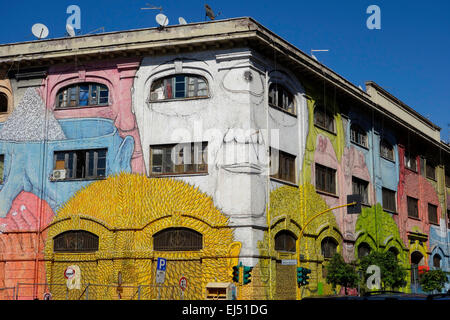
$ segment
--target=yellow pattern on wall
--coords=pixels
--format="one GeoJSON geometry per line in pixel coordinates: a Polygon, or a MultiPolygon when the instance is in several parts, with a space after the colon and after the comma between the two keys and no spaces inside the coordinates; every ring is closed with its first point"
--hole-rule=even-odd
{"type": "Polygon", "coordinates": [[[123,173],[94,183],[80,190],[62,207],[58,211],[54,221],[48,228],[48,238],[45,249],[47,277],[48,283],[65,284],[64,271],[68,265],[78,265],[81,269],[82,290],[71,290],[67,293],[64,286],[52,286],[51,290],[55,299],[66,299],[66,293],[70,299],[84,299],[87,293],[83,291],[90,282],[88,291],[89,299],[117,299],[118,295],[116,288],[106,285],[117,285],[119,270],[122,274],[122,286],[134,286],[123,289],[122,298],[157,299],[159,293],[162,299],[181,299],[181,292],[178,288],[179,277],[184,276],[188,279],[188,288],[184,294],[184,299],[203,299],[205,295],[205,287],[208,282],[231,282],[232,274],[232,266],[237,264],[241,243],[233,241],[233,232],[228,226],[228,218],[215,207],[211,198],[184,182],[172,179],[148,178],[144,175],[123,173]],[[203,248],[197,251],[153,251],[153,234],[170,227],[180,227],[192,229],[203,235],[203,248]],[[62,253],[53,251],[53,237],[68,230],[84,230],[99,236],[99,248],[97,252],[89,253],[62,253]],[[168,259],[165,286],[159,292],[155,286],[156,261],[159,256],[168,259]],[[136,292],[140,284],[141,290],[136,292]]]}

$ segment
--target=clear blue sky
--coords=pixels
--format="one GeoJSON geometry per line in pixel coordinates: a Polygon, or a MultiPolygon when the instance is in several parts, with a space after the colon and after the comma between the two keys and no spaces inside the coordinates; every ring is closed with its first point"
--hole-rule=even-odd
{"type": "Polygon", "coordinates": [[[108,0],[27,0],[13,1],[1,0],[3,4],[0,22],[0,43],[7,43],[34,40],[30,27],[37,22],[45,23],[50,29],[49,38],[65,36],[66,8],[73,3],[81,7],[81,32],[86,33],[105,26],[106,32],[157,26],[154,18],[158,10],[139,10],[148,3],[163,7],[163,13],[169,17],[169,24],[178,24],[178,17],[182,16],[189,22],[204,21],[204,4],[208,3],[216,13],[221,12],[219,19],[249,16],[308,54],[311,49],[330,49],[330,51],[316,54],[320,61],[356,85],[364,86],[365,81],[373,80],[423,115],[442,128],[441,139],[449,140],[450,130],[450,0],[421,1],[417,0],[347,0],[343,1],[327,0],[304,1],[300,0],[287,1],[249,0],[108,0]],[[369,16],[366,12],[367,7],[374,4],[381,8],[381,30],[368,30],[365,22],[369,16]]]}

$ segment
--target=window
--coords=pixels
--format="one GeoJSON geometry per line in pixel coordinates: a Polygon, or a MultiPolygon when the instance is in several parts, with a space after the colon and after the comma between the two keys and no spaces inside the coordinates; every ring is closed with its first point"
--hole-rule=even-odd
{"type": "Polygon", "coordinates": [[[359,126],[355,124],[352,124],[350,130],[350,138],[351,142],[364,147],[367,148],[368,146],[367,133],[359,126]]]}
{"type": "Polygon", "coordinates": [[[445,174],[445,183],[447,188],[450,188],[450,172],[446,171],[445,174]]]}
{"type": "Polygon", "coordinates": [[[368,182],[354,177],[352,177],[352,193],[355,194],[359,194],[361,197],[361,203],[367,205],[369,204],[368,193],[368,182]]]}
{"type": "Polygon", "coordinates": [[[98,251],[99,243],[99,237],[92,233],[86,231],[80,230],[74,231],[69,231],[62,233],[58,235],[53,238],[54,244],[54,252],[93,252],[98,251]]]}
{"type": "Polygon", "coordinates": [[[336,194],[336,182],[335,180],[336,170],[317,164],[315,166],[315,172],[316,188],[317,190],[333,194],[336,194]]]}
{"type": "Polygon", "coordinates": [[[371,248],[367,243],[363,242],[358,246],[358,258],[360,259],[364,257],[369,255],[371,251],[371,248]]]}
{"type": "Polygon", "coordinates": [[[330,237],[327,237],[323,239],[321,243],[321,252],[324,258],[332,258],[337,252],[337,248],[338,244],[335,239],[334,239],[330,237]]]}
{"type": "Polygon", "coordinates": [[[417,171],[417,165],[416,156],[414,156],[409,153],[405,153],[405,167],[411,170],[416,171],[417,171]]]}
{"type": "Polygon", "coordinates": [[[396,192],[385,188],[382,188],[382,193],[383,209],[388,210],[386,211],[396,212],[396,192]]]}
{"type": "Polygon", "coordinates": [[[269,98],[268,96],[269,105],[276,107],[295,115],[296,113],[293,95],[284,87],[276,83],[272,83],[269,88],[269,98]]]}
{"type": "Polygon", "coordinates": [[[89,106],[96,106],[107,105],[109,101],[109,91],[106,85],[95,83],[81,83],[66,87],[60,90],[59,91],[56,98],[56,108],[69,108],[89,106]]]}
{"type": "Polygon", "coordinates": [[[168,228],[156,233],[153,237],[153,245],[154,251],[197,251],[202,249],[202,234],[194,230],[186,228],[168,228]]]}
{"type": "Polygon", "coordinates": [[[398,255],[399,253],[398,249],[394,247],[391,247],[387,250],[393,254],[396,260],[398,259],[398,255]]]}
{"type": "Polygon", "coordinates": [[[447,210],[447,221],[448,225],[447,228],[450,229],[450,210],[447,210]]]}
{"type": "Polygon", "coordinates": [[[275,237],[275,250],[279,251],[283,251],[295,253],[296,251],[296,242],[297,238],[294,235],[294,234],[288,231],[283,230],[283,231],[278,232],[275,237]]]}
{"type": "Polygon", "coordinates": [[[84,179],[106,177],[106,161],[107,149],[95,149],[91,150],[58,151],[54,153],[54,170],[65,170],[65,179],[84,179]]]}
{"type": "Polygon", "coordinates": [[[383,140],[380,141],[380,155],[381,157],[391,161],[395,161],[394,155],[394,151],[393,146],[383,139],[383,140]]]}
{"type": "Polygon", "coordinates": [[[206,79],[200,76],[194,75],[185,75],[181,74],[181,75],[170,76],[156,80],[152,83],[150,93],[150,101],[168,100],[175,99],[206,97],[209,95],[206,79]]]}
{"type": "Polygon", "coordinates": [[[439,223],[438,221],[437,206],[429,203],[428,206],[428,217],[429,223],[437,224],[439,223]]]}
{"type": "Polygon", "coordinates": [[[196,143],[188,143],[176,144],[158,145],[150,146],[151,168],[151,174],[155,175],[172,174],[181,174],[204,173],[208,173],[207,156],[207,142],[200,142],[196,143]]]}
{"type": "Polygon", "coordinates": [[[324,107],[320,106],[316,106],[314,110],[314,125],[315,125],[321,128],[334,133],[335,132],[334,123],[334,117],[332,113],[327,111],[324,107]]]}
{"type": "Polygon", "coordinates": [[[418,205],[418,200],[414,198],[410,197],[407,197],[407,204],[408,216],[414,218],[419,218],[418,205]]]}
{"type": "Polygon", "coordinates": [[[3,184],[4,180],[4,157],[6,157],[2,154],[1,156],[0,154],[0,184],[3,184]]]}
{"type": "Polygon", "coordinates": [[[0,113],[4,113],[8,112],[8,98],[6,94],[0,92],[0,113]]]}
{"type": "Polygon", "coordinates": [[[430,160],[426,160],[426,164],[425,168],[426,172],[426,177],[430,179],[436,180],[436,172],[435,167],[431,161],[430,160]]]}
{"type": "Polygon", "coordinates": [[[433,267],[437,269],[440,269],[441,267],[441,256],[439,254],[435,254],[433,257],[433,267]]]}
{"type": "Polygon", "coordinates": [[[270,175],[271,177],[287,181],[294,183],[296,182],[295,161],[296,157],[288,153],[270,148],[270,162],[271,170],[276,170],[276,172],[270,175]]]}

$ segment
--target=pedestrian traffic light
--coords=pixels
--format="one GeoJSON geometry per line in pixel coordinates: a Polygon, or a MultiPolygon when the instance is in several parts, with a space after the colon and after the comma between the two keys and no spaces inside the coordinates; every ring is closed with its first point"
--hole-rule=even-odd
{"type": "Polygon", "coordinates": [[[233,279],[232,277],[233,282],[235,282],[239,283],[239,270],[240,266],[238,264],[237,266],[233,266],[233,279]]]}
{"type": "Polygon", "coordinates": [[[303,269],[305,268],[299,267],[297,269],[297,282],[299,286],[302,285],[304,278],[303,273],[303,269]]]}
{"type": "Polygon", "coordinates": [[[250,283],[251,281],[250,276],[251,278],[251,272],[253,268],[253,267],[244,266],[243,269],[244,267],[243,279],[243,283],[244,285],[250,283]]]}

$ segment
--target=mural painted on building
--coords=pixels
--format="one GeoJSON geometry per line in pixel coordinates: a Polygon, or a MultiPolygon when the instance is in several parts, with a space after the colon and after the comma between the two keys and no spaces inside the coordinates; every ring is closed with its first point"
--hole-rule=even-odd
{"type": "MultiPolygon", "coordinates": [[[[189,284],[184,299],[204,299],[206,283],[215,281],[230,282],[232,275],[232,266],[237,264],[241,243],[234,241],[233,232],[228,226],[228,218],[214,207],[212,199],[186,183],[171,179],[150,179],[143,175],[121,173],[96,182],[80,190],[60,209],[48,229],[48,240],[45,247],[47,278],[48,283],[64,283],[64,270],[70,265],[78,265],[81,270],[81,282],[84,286],[88,283],[103,285],[103,287],[93,287],[89,294],[92,299],[117,299],[116,290],[108,290],[106,286],[117,282],[118,272],[122,272],[124,285],[142,286],[141,299],[156,299],[155,279],[156,259],[162,257],[168,259],[166,279],[161,299],[180,299],[179,280],[183,274],[188,280],[189,284]],[[54,251],[53,238],[70,230],[83,230],[98,236],[98,248],[94,251],[86,253],[74,253],[54,251]],[[187,230],[196,234],[200,237],[199,247],[196,246],[192,239],[170,236],[165,243],[161,243],[157,235],[163,231],[187,230]]],[[[65,289],[54,287],[52,291],[56,299],[65,299],[65,289]]],[[[83,289],[70,291],[70,297],[74,297],[82,293],[83,289]]],[[[124,296],[131,297],[134,292],[124,292],[124,296]]]]}

